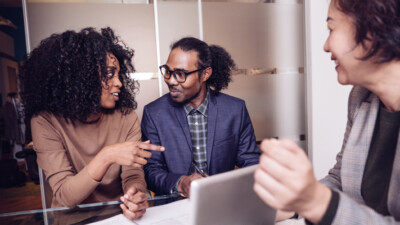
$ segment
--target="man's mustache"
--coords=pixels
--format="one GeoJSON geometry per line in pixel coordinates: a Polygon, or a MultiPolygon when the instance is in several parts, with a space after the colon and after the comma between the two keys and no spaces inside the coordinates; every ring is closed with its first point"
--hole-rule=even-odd
{"type": "Polygon", "coordinates": [[[175,86],[168,86],[170,91],[181,91],[175,86]]]}

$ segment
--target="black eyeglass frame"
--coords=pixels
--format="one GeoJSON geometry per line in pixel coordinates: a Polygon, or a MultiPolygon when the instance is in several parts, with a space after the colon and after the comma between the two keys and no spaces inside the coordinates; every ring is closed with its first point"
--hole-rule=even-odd
{"type": "Polygon", "coordinates": [[[202,68],[195,70],[187,72],[183,70],[178,70],[179,72],[183,72],[185,75],[184,79],[183,81],[179,81],[177,78],[176,73],[177,71],[175,70],[170,70],[170,68],[166,65],[164,64],[159,67],[161,75],[166,79],[170,79],[172,73],[172,76],[173,74],[175,80],[179,83],[183,83],[186,82],[187,76],[193,73],[201,71],[205,69],[206,68],[202,68]],[[167,72],[168,73],[164,74],[162,72],[162,68],[165,68],[167,72]]]}

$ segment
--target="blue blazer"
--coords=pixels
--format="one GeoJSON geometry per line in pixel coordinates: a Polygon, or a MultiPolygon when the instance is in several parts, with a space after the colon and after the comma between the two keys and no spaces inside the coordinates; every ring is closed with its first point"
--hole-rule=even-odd
{"type": "MultiPolygon", "coordinates": [[[[143,141],[148,140],[153,144],[164,146],[165,152],[152,152],[152,157],[148,159],[148,163],[144,167],[148,188],[158,194],[169,194],[176,184],[179,178],[184,175],[189,175],[192,159],[192,146],[191,137],[186,115],[182,105],[177,104],[173,101],[169,93],[145,106],[141,125],[143,141]]],[[[240,99],[221,93],[217,95],[211,89],[208,109],[207,154],[208,173],[211,175],[233,170],[235,166],[243,167],[259,163],[260,150],[257,146],[253,127],[244,101],[240,99]]]]}

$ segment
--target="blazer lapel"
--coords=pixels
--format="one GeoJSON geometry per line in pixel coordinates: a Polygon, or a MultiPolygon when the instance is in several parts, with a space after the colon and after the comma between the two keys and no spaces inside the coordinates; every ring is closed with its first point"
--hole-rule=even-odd
{"type": "Polygon", "coordinates": [[[210,172],[211,161],[211,157],[213,149],[213,145],[215,133],[217,116],[218,113],[217,102],[216,98],[210,89],[210,99],[208,107],[208,111],[207,134],[207,142],[206,146],[207,158],[208,172],[210,172]]]}
{"type": "Polygon", "coordinates": [[[362,102],[356,114],[348,140],[345,149],[343,157],[341,174],[343,187],[343,191],[353,197],[357,202],[364,203],[361,193],[361,184],[367,158],[373,134],[379,107],[379,99],[374,95],[371,101],[366,101],[362,102]]]}
{"type": "Polygon", "coordinates": [[[399,132],[394,162],[393,161],[393,166],[390,183],[388,197],[388,209],[392,216],[393,215],[398,221],[400,218],[400,208],[399,197],[400,179],[398,178],[400,173],[400,132],[399,132]]]}
{"type": "Polygon", "coordinates": [[[189,157],[191,160],[192,150],[192,145],[190,131],[185,113],[182,107],[174,107],[175,115],[177,119],[178,120],[184,134],[186,141],[187,144],[190,150],[190,157],[189,157]]]}

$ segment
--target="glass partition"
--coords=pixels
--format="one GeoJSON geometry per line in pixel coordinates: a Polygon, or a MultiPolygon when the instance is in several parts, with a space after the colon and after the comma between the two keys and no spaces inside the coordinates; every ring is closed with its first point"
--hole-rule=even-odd
{"type": "Polygon", "coordinates": [[[34,48],[40,40],[55,32],[61,32],[67,29],[80,29],[87,26],[101,27],[110,26],[135,50],[134,62],[137,72],[132,76],[140,82],[140,91],[137,96],[138,106],[137,113],[141,119],[143,106],[169,91],[158,73],[158,66],[166,62],[172,42],[186,36],[194,36],[212,44],[220,45],[228,50],[238,67],[232,82],[224,92],[245,100],[255,129],[257,140],[270,137],[291,138],[305,148],[305,105],[304,76],[303,1],[293,0],[259,1],[228,0],[184,1],[175,0],[153,1],[86,1],[82,3],[78,1],[63,1],[27,0],[27,9],[30,46],[34,48]]]}
{"type": "Polygon", "coordinates": [[[275,1],[262,2],[234,1],[208,1],[202,3],[204,39],[207,43],[221,45],[230,52],[239,69],[225,93],[241,98],[245,100],[254,126],[257,140],[269,137],[290,138],[305,148],[305,103],[304,82],[303,9],[303,5],[297,1],[287,1],[283,2],[275,1]]]}
{"type": "Polygon", "coordinates": [[[143,107],[169,91],[158,73],[158,66],[166,62],[172,42],[186,36],[192,36],[202,39],[208,43],[222,46],[231,54],[237,65],[233,81],[224,92],[245,100],[255,130],[257,141],[271,137],[290,138],[306,149],[304,43],[303,2],[298,0],[247,0],[193,0],[187,1],[171,0],[155,1],[137,0],[60,0],[56,1],[42,0],[24,0],[28,52],[37,46],[42,39],[56,32],[62,32],[68,29],[78,30],[88,26],[99,28],[107,26],[111,26],[126,44],[135,50],[134,63],[137,72],[131,76],[140,83],[140,90],[137,96],[138,107],[136,111],[141,120],[143,107]]]}
{"type": "MultiPolygon", "coordinates": [[[[183,37],[190,36],[200,38],[200,34],[198,6],[198,1],[159,1],[155,0],[155,4],[158,14],[158,29],[159,39],[160,51],[159,55],[160,59],[160,65],[166,64],[170,50],[170,45],[176,41],[183,37]]],[[[168,93],[168,88],[163,79],[161,79],[160,86],[162,95],[168,93]]]]}

